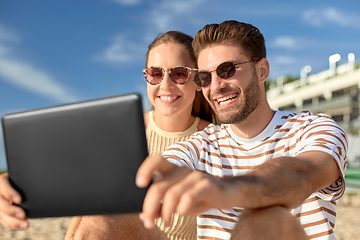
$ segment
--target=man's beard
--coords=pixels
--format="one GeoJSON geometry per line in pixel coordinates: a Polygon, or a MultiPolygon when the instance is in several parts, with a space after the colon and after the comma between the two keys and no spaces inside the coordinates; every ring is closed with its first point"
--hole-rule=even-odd
{"type": "Polygon", "coordinates": [[[239,96],[240,100],[239,104],[234,104],[231,106],[219,111],[219,110],[216,106],[214,101],[212,97],[210,98],[211,100],[212,107],[215,113],[219,119],[221,123],[230,124],[235,124],[239,123],[243,121],[256,109],[260,102],[260,97],[261,93],[259,84],[258,83],[258,79],[256,74],[253,74],[253,79],[244,91],[239,90],[239,96]]]}

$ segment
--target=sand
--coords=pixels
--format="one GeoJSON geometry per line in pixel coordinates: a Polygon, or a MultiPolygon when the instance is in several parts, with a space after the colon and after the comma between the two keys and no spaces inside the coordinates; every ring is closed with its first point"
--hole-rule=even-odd
{"type": "Polygon", "coordinates": [[[30,228],[26,230],[11,230],[4,227],[0,225],[0,239],[3,240],[59,240],[63,240],[65,236],[68,226],[70,222],[71,218],[67,217],[62,218],[54,218],[34,219],[30,219],[30,228]]]}
{"type": "Polygon", "coordinates": [[[345,194],[338,203],[337,214],[337,218],[335,227],[334,231],[337,238],[337,240],[360,240],[360,194],[355,195],[353,194],[345,194]]]}
{"type": "MultiPolygon", "coordinates": [[[[10,230],[0,225],[0,240],[63,240],[68,226],[70,222],[71,218],[67,217],[62,218],[56,218],[34,219],[30,220],[30,228],[27,230],[10,230]]],[[[347,194],[339,201],[338,206],[336,226],[334,231],[337,238],[337,240],[360,240],[360,194],[356,195],[351,195],[347,194]]]]}

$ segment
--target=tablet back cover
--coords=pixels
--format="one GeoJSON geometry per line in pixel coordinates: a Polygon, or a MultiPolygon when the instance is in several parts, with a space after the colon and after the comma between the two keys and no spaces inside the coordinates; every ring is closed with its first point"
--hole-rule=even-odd
{"type": "Polygon", "coordinates": [[[135,186],[135,176],[140,163],[148,156],[141,98],[138,94],[126,95],[25,112],[6,115],[2,118],[3,130],[9,177],[11,184],[22,194],[23,202],[20,206],[26,211],[28,218],[105,214],[135,212],[141,212],[146,189],[141,189],[135,186]]]}

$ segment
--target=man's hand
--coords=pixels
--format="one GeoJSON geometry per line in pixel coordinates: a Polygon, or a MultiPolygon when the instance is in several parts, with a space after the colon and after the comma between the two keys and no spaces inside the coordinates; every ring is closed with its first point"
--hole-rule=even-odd
{"type": "Polygon", "coordinates": [[[137,174],[136,182],[138,187],[144,187],[148,186],[154,177],[154,182],[150,187],[145,198],[143,206],[143,211],[140,215],[140,218],[143,222],[145,227],[150,229],[154,227],[154,220],[159,217],[163,218],[166,225],[170,226],[172,214],[176,212],[183,216],[192,215],[203,212],[212,208],[230,208],[235,205],[237,197],[236,184],[232,184],[229,180],[216,178],[208,174],[197,171],[193,171],[184,167],[178,167],[170,163],[160,155],[152,157],[148,157],[140,167],[137,174]]]}
{"type": "Polygon", "coordinates": [[[22,200],[20,195],[11,185],[8,178],[8,173],[0,174],[0,224],[8,228],[16,228],[25,229],[29,227],[29,223],[26,219],[26,215],[24,210],[20,207],[14,205],[11,203],[20,204],[22,200]]]}

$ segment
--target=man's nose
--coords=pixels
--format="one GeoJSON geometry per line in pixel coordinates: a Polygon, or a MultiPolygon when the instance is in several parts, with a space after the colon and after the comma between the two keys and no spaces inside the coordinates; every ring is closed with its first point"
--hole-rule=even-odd
{"type": "Polygon", "coordinates": [[[211,74],[211,81],[210,85],[211,91],[218,91],[220,89],[224,88],[226,84],[226,81],[218,76],[216,72],[209,73],[211,74]]]}

